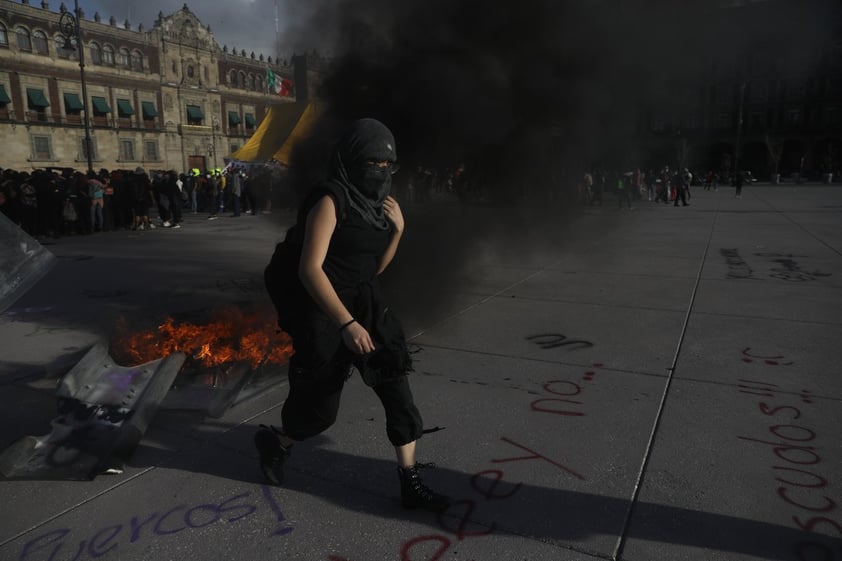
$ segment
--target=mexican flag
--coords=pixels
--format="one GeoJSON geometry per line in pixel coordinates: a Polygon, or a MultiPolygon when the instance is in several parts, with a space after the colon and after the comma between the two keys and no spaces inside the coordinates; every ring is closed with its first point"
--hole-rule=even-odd
{"type": "Polygon", "coordinates": [[[278,74],[275,74],[271,69],[267,69],[267,83],[269,91],[281,96],[287,97],[292,95],[294,85],[292,80],[283,77],[278,74]]]}

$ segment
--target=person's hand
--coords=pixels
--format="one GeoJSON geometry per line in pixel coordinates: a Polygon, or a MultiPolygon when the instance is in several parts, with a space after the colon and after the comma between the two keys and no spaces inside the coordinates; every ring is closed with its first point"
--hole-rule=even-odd
{"type": "Polygon", "coordinates": [[[404,218],[398,202],[391,196],[387,196],[383,204],[385,217],[392,222],[397,232],[402,232],[405,225],[404,218]]]}
{"type": "Polygon", "coordinates": [[[367,330],[357,322],[355,321],[340,331],[344,343],[353,353],[362,355],[372,353],[375,349],[374,344],[367,330]]]}

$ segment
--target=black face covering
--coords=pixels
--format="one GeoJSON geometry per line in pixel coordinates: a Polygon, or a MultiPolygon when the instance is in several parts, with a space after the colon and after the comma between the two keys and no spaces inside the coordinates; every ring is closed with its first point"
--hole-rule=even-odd
{"type": "Polygon", "coordinates": [[[390,193],[392,177],[392,170],[391,166],[383,168],[374,166],[364,165],[348,171],[349,178],[352,184],[368,199],[381,202],[390,193]]]}
{"type": "Polygon", "coordinates": [[[361,119],[354,122],[348,131],[339,142],[334,156],[331,180],[339,184],[347,195],[349,206],[357,212],[371,225],[382,230],[388,229],[389,224],[383,213],[383,202],[390,192],[392,167],[378,167],[370,162],[396,162],[396,154],[394,136],[386,126],[374,119],[361,119]]]}

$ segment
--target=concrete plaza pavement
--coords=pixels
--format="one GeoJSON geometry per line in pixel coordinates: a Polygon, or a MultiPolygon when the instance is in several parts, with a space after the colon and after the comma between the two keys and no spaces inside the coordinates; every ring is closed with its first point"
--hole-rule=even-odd
{"type": "MultiPolygon", "coordinates": [[[[715,192],[695,188],[688,208],[641,201],[622,211],[609,196],[604,205],[563,212],[547,204],[541,211],[439,202],[405,209],[408,227],[398,258],[383,280],[393,307],[403,320],[415,361],[410,381],[427,426],[446,427],[419,441],[419,461],[438,464],[423,474],[428,484],[456,499],[444,515],[403,511],[380,403],[356,375],[347,384],[338,421],[327,433],[294,447],[283,489],[264,486],[251,440],[258,423],[278,424],[286,392],[285,371],[279,367],[275,383],[214,419],[186,411],[160,410],[122,475],[100,475],[92,481],[0,481],[0,561],[93,559],[114,560],[476,561],[485,560],[842,560],[842,344],[842,187],[820,185],[754,185],[738,200],[727,187],[715,192]]],[[[187,215],[184,228],[65,237],[46,246],[59,258],[55,268],[0,318],[0,443],[4,446],[25,435],[46,435],[56,414],[55,382],[88,347],[111,334],[119,316],[141,329],[165,317],[227,307],[267,309],[261,271],[292,214],[216,219],[187,215]]]]}

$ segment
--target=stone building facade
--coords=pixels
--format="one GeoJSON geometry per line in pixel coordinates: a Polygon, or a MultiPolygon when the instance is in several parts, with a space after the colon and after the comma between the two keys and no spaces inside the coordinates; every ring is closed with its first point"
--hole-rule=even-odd
{"type": "Polygon", "coordinates": [[[92,167],[112,169],[208,169],[222,166],[224,157],[241,146],[252,134],[271,104],[295,102],[294,90],[281,97],[267,88],[267,69],[285,78],[308,80],[308,71],[296,76],[294,64],[221,48],[212,33],[187,6],[167,16],[161,14],[148,32],[141,25],[132,30],[130,22],[103,21],[97,13],[91,20],[80,14],[87,99],[83,98],[77,41],[73,36],[70,50],[59,21],[67,9],[64,4],[52,11],[48,2],[0,0],[0,137],[3,147],[0,168],[33,169],[52,167],[87,168],[84,118],[90,126],[92,167]]]}
{"type": "Polygon", "coordinates": [[[701,170],[714,170],[726,177],[738,168],[750,170],[761,179],[783,178],[839,181],[842,167],[842,20],[830,16],[842,14],[839,8],[827,15],[836,32],[820,41],[813,37],[811,28],[803,23],[791,22],[785,35],[770,31],[781,27],[794,5],[800,10],[821,12],[825,3],[814,0],[726,0],[720,15],[735,35],[742,30],[746,35],[734,51],[715,48],[716,41],[694,68],[693,79],[668,83],[673,102],[652,104],[639,110],[638,141],[646,153],[656,154],[658,162],[671,162],[701,170]],[[765,33],[757,22],[774,22],[765,33]]]}

